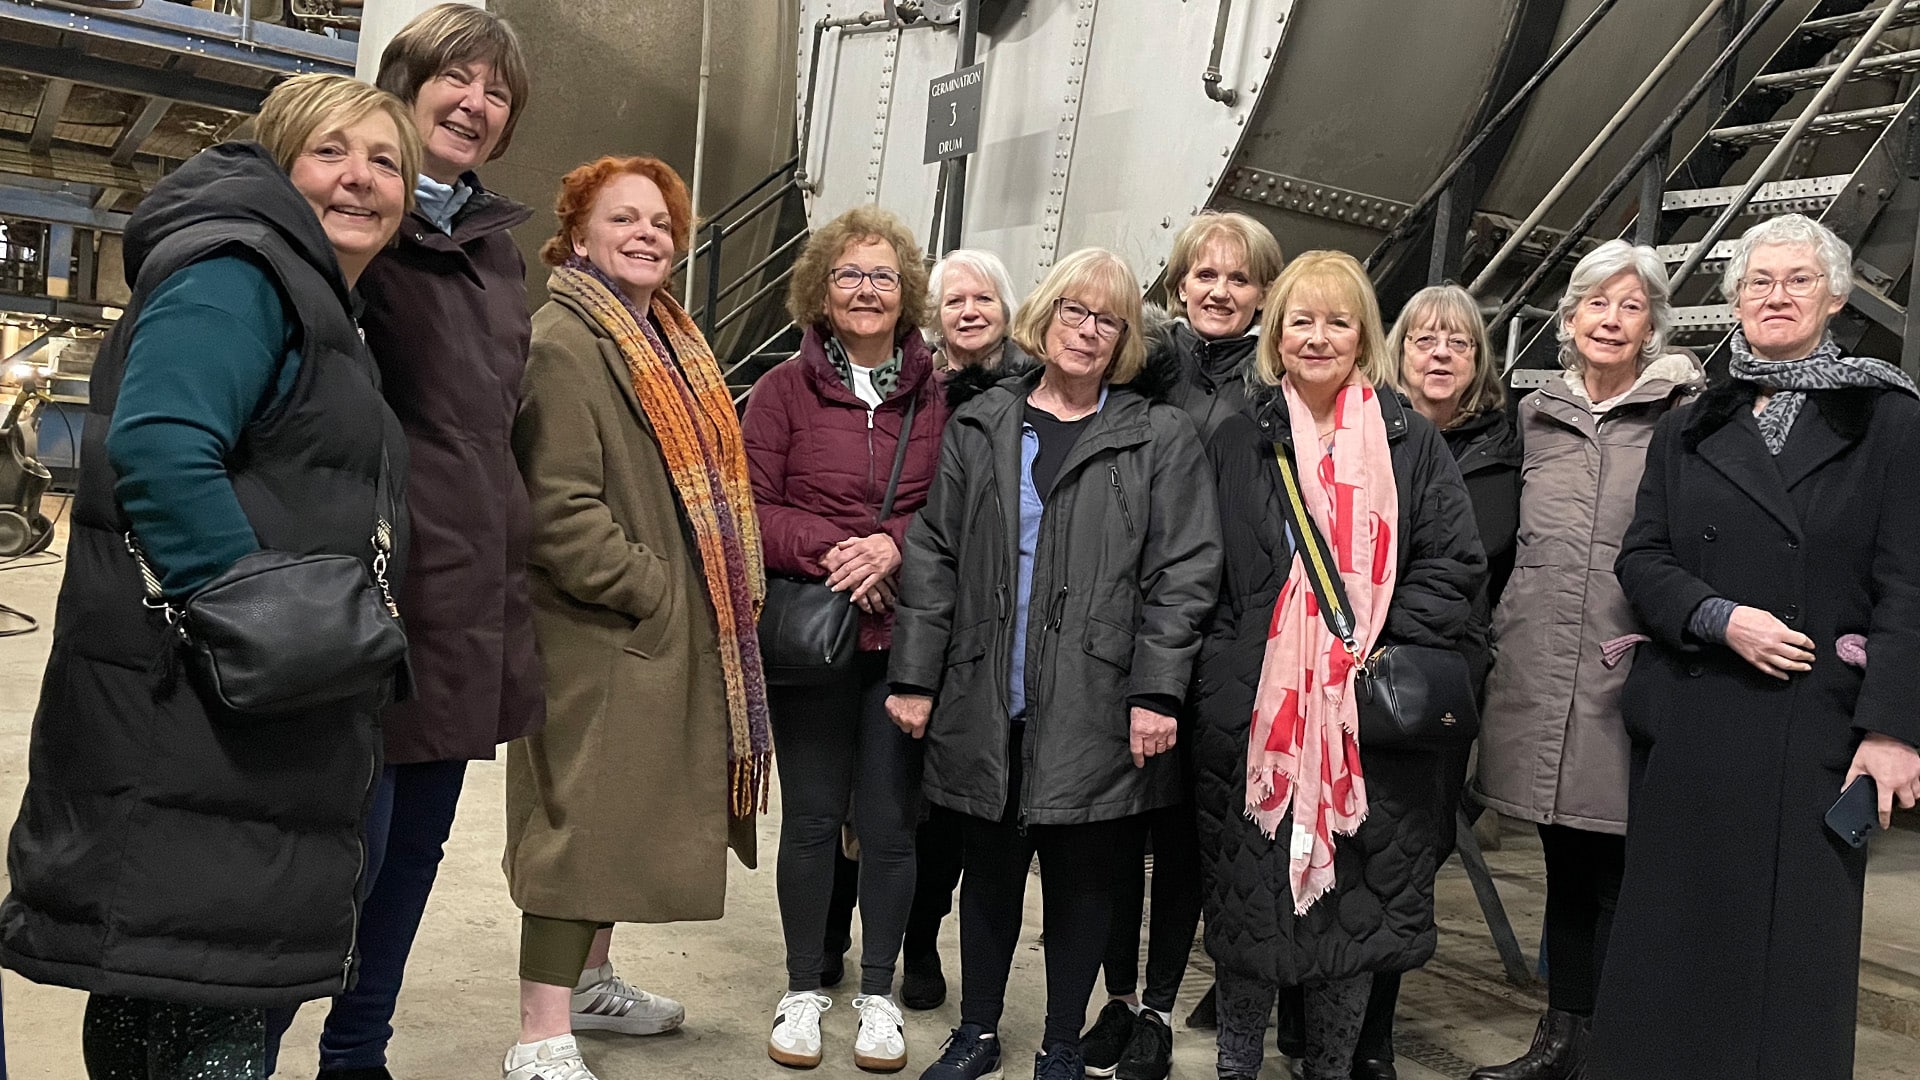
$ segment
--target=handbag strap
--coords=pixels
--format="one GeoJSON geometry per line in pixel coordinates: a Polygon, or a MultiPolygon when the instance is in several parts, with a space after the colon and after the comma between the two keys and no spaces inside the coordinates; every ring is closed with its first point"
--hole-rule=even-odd
{"type": "Polygon", "coordinates": [[[1274,455],[1279,467],[1285,490],[1285,512],[1292,535],[1301,549],[1309,583],[1319,602],[1320,613],[1329,631],[1343,643],[1349,654],[1358,659],[1361,655],[1354,633],[1355,624],[1341,578],[1333,569],[1335,562],[1323,536],[1304,505],[1299,482],[1292,460],[1281,443],[1274,442],[1274,455]]]}
{"type": "Polygon", "coordinates": [[[911,432],[920,394],[917,388],[909,403],[903,420],[889,479],[883,500],[875,524],[881,524],[891,515],[910,440],[911,432]]]}

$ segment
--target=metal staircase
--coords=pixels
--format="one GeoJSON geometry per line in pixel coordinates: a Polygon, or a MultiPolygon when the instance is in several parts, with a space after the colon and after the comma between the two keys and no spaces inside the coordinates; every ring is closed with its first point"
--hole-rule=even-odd
{"type": "MultiPolygon", "coordinates": [[[[1889,47],[1891,32],[1920,25],[1920,0],[1869,5],[1858,0],[1821,2],[1725,107],[1710,129],[1664,177],[1658,189],[1644,182],[1640,210],[1621,235],[1656,246],[1670,270],[1675,306],[1674,341],[1713,363],[1738,320],[1718,291],[1718,280],[1739,230],[1764,217],[1797,211],[1820,220],[1856,250],[1857,283],[1850,307],[1832,325],[1842,344],[1854,349],[1877,328],[1882,352],[1898,348],[1909,371],[1920,365],[1920,333],[1908,334],[1908,309],[1915,307],[1915,224],[1920,208],[1920,49],[1889,47]],[[1897,303],[1895,285],[1904,277],[1911,282],[1897,303]]],[[[1514,364],[1514,386],[1529,386],[1557,364],[1552,320],[1544,320],[1514,364]]],[[[1517,316],[1555,267],[1543,262],[1502,302],[1497,320],[1517,316]]],[[[1628,170],[1650,173],[1664,160],[1656,142],[1634,159],[1628,170]]],[[[1589,208],[1589,225],[1623,189],[1622,176],[1589,208]]],[[[1754,18],[1763,20],[1774,8],[1768,4],[1754,18]]]]}

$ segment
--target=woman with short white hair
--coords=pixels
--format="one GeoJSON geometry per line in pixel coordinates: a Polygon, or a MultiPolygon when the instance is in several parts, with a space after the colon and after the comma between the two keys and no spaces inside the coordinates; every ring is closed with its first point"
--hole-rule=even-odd
{"type": "Polygon", "coordinates": [[[1562,1080],[1579,1075],[1625,859],[1629,742],[1620,718],[1620,690],[1628,674],[1602,646],[1640,630],[1610,562],[1631,520],[1651,430],[1674,406],[1697,393],[1704,373],[1692,355],[1666,348],[1671,311],[1664,266],[1654,249],[1617,239],[1603,244],[1578,263],[1556,313],[1564,376],[1524,398],[1518,418],[1524,450],[1515,566],[1494,617],[1495,664],[1489,679],[1478,766],[1479,798],[1489,809],[1538,825],[1548,874],[1544,948],[1549,958],[1549,1007],[1528,1050],[1512,1062],[1475,1071],[1473,1080],[1562,1080]]]}
{"type": "Polygon", "coordinates": [[[934,348],[935,371],[940,372],[975,366],[991,371],[1023,366],[1031,361],[1009,337],[1009,314],[1019,298],[1003,261],[990,251],[956,248],[943,257],[930,272],[929,293],[934,303],[934,320],[925,333],[934,348]]]}
{"type": "Polygon", "coordinates": [[[1882,360],[1847,355],[1827,331],[1851,290],[1851,252],[1824,226],[1795,214],[1758,224],[1740,240],[1724,280],[1741,322],[1731,341],[1730,380],[1673,415],[1653,435],[1636,511],[1616,562],[1621,587],[1653,641],[1641,647],[1621,699],[1633,760],[1625,881],[1588,1064],[1592,1080],[1669,1076],[1701,1080],[1840,1080],[1851,1076],[1866,852],[1822,823],[1844,789],[1861,776],[1872,778],[1883,829],[1895,802],[1911,808],[1920,791],[1920,548],[1920,490],[1920,397],[1908,376],[1882,360]]]}

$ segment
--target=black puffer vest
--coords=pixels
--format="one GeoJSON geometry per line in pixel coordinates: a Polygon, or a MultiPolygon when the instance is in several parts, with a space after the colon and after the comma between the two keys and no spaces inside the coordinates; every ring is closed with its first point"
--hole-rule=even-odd
{"type": "Polygon", "coordinates": [[[129,524],[117,501],[105,445],[132,336],[147,297],[174,271],[215,254],[246,253],[275,275],[296,328],[300,365],[288,396],[257,413],[226,464],[237,498],[265,549],[372,557],[376,480],[385,443],[398,490],[406,471],[406,445],[352,317],[345,282],[316,216],[260,146],[233,142],[207,150],[158,185],[128,225],[126,260],[135,295],[97,361],[66,573],[30,751],[30,779],[7,853],[12,892],[0,909],[0,963],[33,980],[95,992],[220,1007],[284,1006],[338,992],[352,982],[366,812],[381,762],[376,700],[261,722],[211,710],[185,678],[169,678],[162,660],[171,643],[163,620],[143,607],[141,582],[122,539],[129,524]]]}

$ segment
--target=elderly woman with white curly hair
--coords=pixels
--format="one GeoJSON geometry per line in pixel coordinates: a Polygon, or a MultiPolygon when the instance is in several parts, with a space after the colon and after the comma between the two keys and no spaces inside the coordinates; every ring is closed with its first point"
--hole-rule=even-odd
{"type": "Polygon", "coordinates": [[[1852,1075],[1865,851],[1825,826],[1826,813],[1855,778],[1871,778],[1882,828],[1895,802],[1911,808],[1920,790],[1920,516],[1920,399],[1910,378],[1884,361],[1848,355],[1827,330],[1852,288],[1851,251],[1824,226],[1795,214],[1758,224],[1741,239],[1725,272],[1724,286],[1739,315],[1728,380],[1662,422],[1653,436],[1635,515],[1616,562],[1620,583],[1653,642],[1641,646],[1621,701],[1633,759],[1626,870],[1588,1067],[1592,1080],[1669,1076],[1701,1080],[1842,1080],[1852,1075]]]}
{"type": "Polygon", "coordinates": [[[1503,814],[1538,825],[1548,874],[1544,948],[1549,959],[1549,1005],[1530,1046],[1517,1060],[1475,1071],[1473,1080],[1566,1080],[1579,1074],[1626,855],[1629,747],[1620,712],[1620,691],[1628,673],[1603,646],[1640,629],[1613,570],[1613,558],[1630,523],[1649,440],[1658,420],[1697,391],[1704,373],[1693,357],[1665,346],[1671,315],[1664,267],[1655,250],[1616,239],[1600,246],[1577,264],[1556,314],[1564,376],[1524,398],[1518,415],[1524,446],[1515,566],[1493,620],[1496,660],[1489,680],[1480,746],[1478,785],[1481,802],[1503,814]]]}

